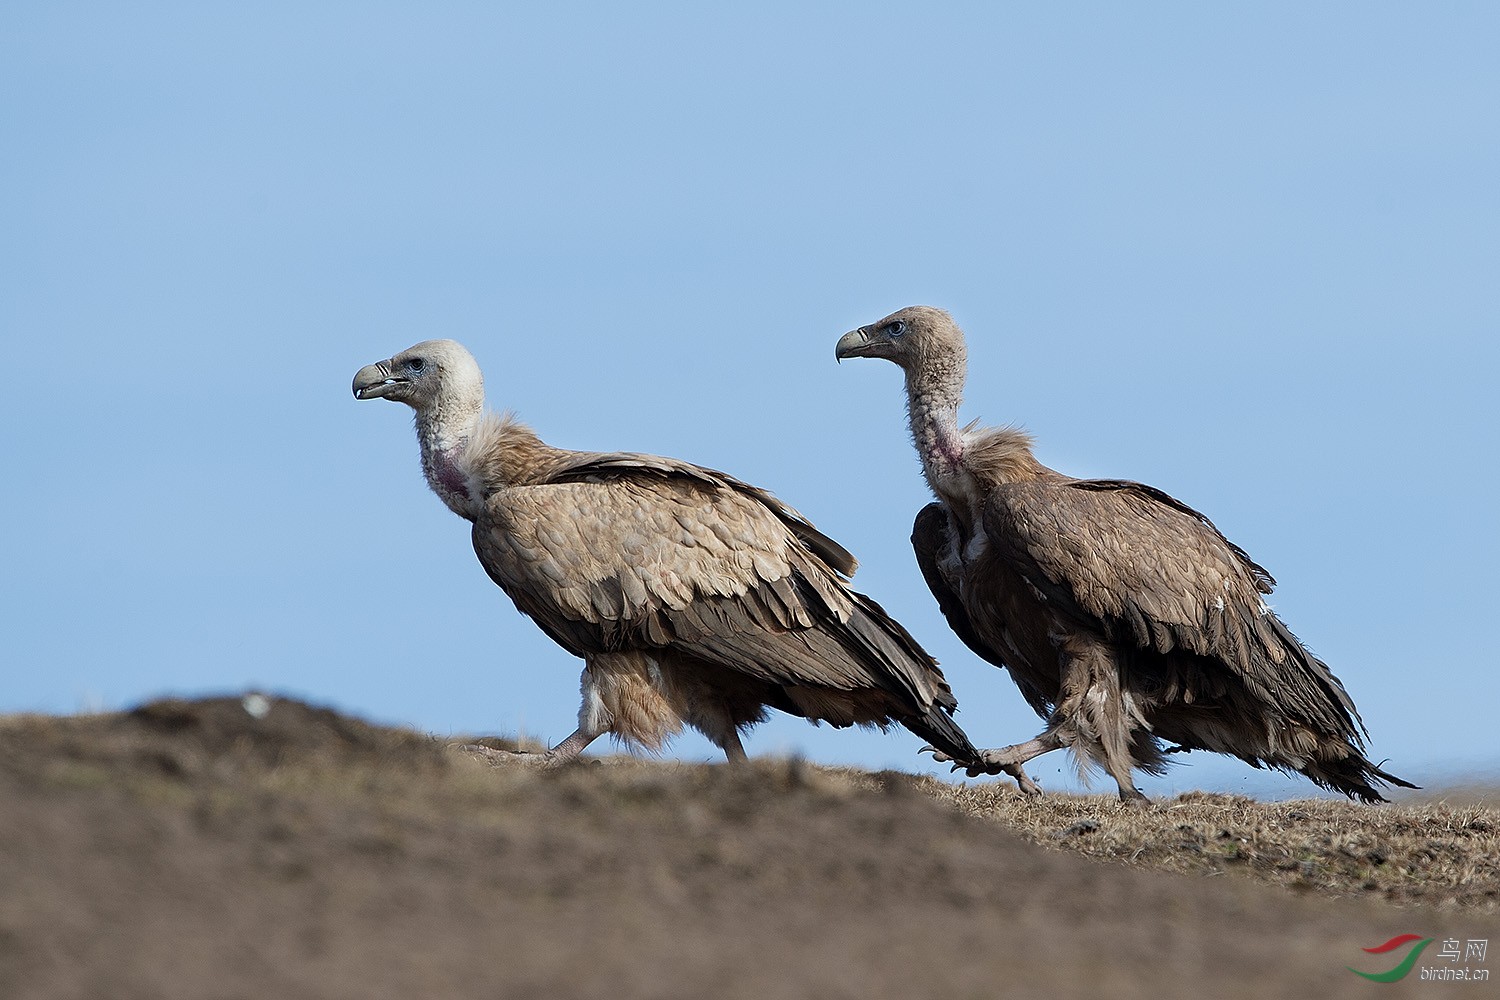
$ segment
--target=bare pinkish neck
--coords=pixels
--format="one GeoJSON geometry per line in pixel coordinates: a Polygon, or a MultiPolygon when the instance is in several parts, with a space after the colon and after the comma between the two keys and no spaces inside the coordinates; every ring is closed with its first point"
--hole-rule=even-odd
{"type": "Polygon", "coordinates": [[[473,520],[475,498],[471,496],[465,471],[461,460],[482,414],[482,395],[478,400],[445,401],[417,415],[416,428],[420,446],[423,473],[431,489],[452,511],[467,519],[473,520]]]}
{"type": "Polygon", "coordinates": [[[965,456],[965,447],[957,416],[962,392],[962,372],[936,371],[928,369],[907,378],[908,410],[912,437],[930,484],[949,477],[959,470],[965,456]]]}

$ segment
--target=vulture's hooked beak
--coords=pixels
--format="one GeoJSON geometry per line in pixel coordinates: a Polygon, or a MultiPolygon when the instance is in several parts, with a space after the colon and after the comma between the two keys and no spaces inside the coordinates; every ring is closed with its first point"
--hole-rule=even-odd
{"type": "Polygon", "coordinates": [[[404,384],[407,380],[393,374],[390,359],[362,367],[356,374],[353,381],[353,393],[356,398],[361,400],[387,397],[396,386],[404,384]]]}
{"type": "Polygon", "coordinates": [[[840,361],[847,358],[864,357],[876,357],[875,348],[876,341],[871,337],[868,329],[863,327],[844,334],[836,344],[836,359],[840,361]]]}

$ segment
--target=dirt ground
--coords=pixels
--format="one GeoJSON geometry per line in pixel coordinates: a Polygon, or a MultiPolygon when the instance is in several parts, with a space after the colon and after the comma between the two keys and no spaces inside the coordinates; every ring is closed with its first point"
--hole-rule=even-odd
{"type": "MultiPolygon", "coordinates": [[[[0,718],[0,998],[214,998],[783,997],[886,998],[1033,996],[1184,997],[1494,995],[1493,983],[1404,981],[1379,986],[1346,969],[1389,970],[1403,952],[1362,952],[1399,935],[1500,942],[1500,811],[1483,804],[1372,808],[1338,803],[1255,803],[1235,797],[1192,796],[1129,812],[1103,796],[1026,801],[1002,784],[964,787],[892,772],[872,774],[773,760],[742,767],[684,765],[611,757],[547,772],[516,761],[497,764],[413,732],[381,728],[293,701],[240,697],[160,702],[115,715],[0,718]]],[[[1500,953],[1472,967],[1500,972],[1500,953]]]]}

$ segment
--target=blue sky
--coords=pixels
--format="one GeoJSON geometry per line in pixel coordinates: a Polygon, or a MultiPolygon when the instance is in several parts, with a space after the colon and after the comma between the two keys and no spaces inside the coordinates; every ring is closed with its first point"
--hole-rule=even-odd
{"type": "MultiPolygon", "coordinates": [[[[1041,728],[1005,674],[975,659],[946,628],[913,563],[906,536],[927,494],[903,427],[899,372],[875,361],[834,365],[837,335],[908,303],[946,306],[968,330],[972,369],[965,416],[1028,427],[1044,461],[1070,474],[1142,479],[1201,509],[1281,580],[1273,606],[1343,679],[1365,716],[1373,758],[1423,783],[1500,770],[1495,724],[1497,337],[1500,333],[1500,14],[1491,4],[815,5],[179,4],[14,3],[0,15],[0,332],[6,345],[8,417],[0,427],[6,557],[0,565],[0,712],[127,707],[151,696],[264,688],[438,733],[527,731],[555,741],[573,729],[579,663],[555,647],[486,580],[464,525],[424,489],[405,408],[350,398],[354,370],[430,336],[462,340],[485,366],[492,407],[515,409],[557,446],[661,452],[718,467],[774,490],[862,558],[858,581],[942,659],[977,743],[1009,744],[1041,728]]],[[[926,769],[911,735],[839,732],[782,716],[751,735],[750,753],[799,752],[821,761],[926,769]]],[[[1286,796],[1313,787],[1196,754],[1148,793],[1203,788],[1286,796]]],[[[1058,753],[1034,762],[1044,786],[1072,787],[1070,764],[1058,753]]],[[[707,760],[713,748],[691,736],[674,752],[707,760]]]]}

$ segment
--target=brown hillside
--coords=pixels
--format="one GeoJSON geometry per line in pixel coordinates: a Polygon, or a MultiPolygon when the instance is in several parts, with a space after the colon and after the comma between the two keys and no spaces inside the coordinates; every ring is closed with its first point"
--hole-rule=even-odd
{"type": "Polygon", "coordinates": [[[0,996],[17,998],[584,997],[952,997],[1105,995],[1115,997],[1405,996],[1472,987],[1407,980],[1378,988],[1344,968],[1390,969],[1393,959],[1360,951],[1400,934],[1500,940],[1500,814],[1485,805],[1370,807],[1319,801],[1262,804],[1236,797],[1190,796],[1131,811],[1103,797],[1054,797],[1030,803],[998,783],[961,786],[908,775],[825,769],[793,762],[761,762],[739,769],[610,758],[553,771],[477,758],[412,732],[380,728],[299,702],[226,699],[158,702],[129,713],[66,718],[11,717],[0,724],[0,996]]]}

